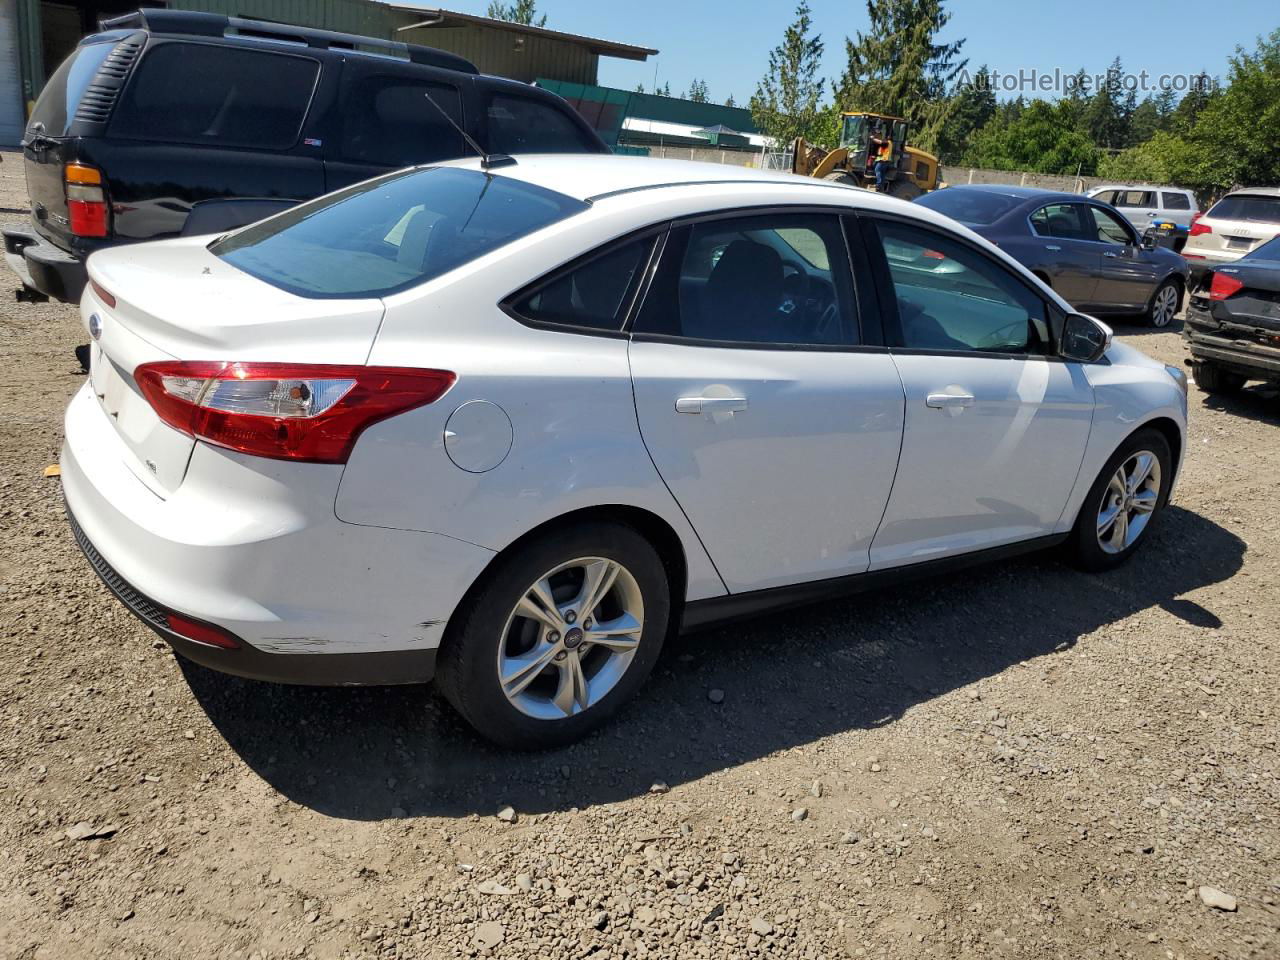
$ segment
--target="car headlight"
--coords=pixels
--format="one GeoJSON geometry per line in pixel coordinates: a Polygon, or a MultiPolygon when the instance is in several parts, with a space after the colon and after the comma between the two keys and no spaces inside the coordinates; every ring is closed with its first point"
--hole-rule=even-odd
{"type": "Polygon", "coordinates": [[[1165,370],[1175,382],[1184,395],[1188,393],[1188,378],[1186,372],[1180,368],[1170,365],[1165,365],[1165,370]]]}

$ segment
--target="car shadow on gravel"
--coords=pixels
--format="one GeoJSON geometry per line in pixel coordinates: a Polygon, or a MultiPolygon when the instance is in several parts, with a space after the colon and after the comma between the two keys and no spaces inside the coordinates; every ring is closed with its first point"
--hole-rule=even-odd
{"type": "MultiPolygon", "coordinates": [[[[874,594],[861,595],[680,638],[667,647],[651,681],[611,725],[575,746],[539,753],[512,753],[481,742],[429,688],[325,689],[280,686],[231,678],[180,660],[189,685],[217,729],[251,769],[292,801],[333,817],[373,820],[422,815],[491,815],[505,803],[526,814],[620,801],[644,793],[658,780],[673,786],[767,755],[835,735],[891,724],[912,707],[1038,658],[1070,657],[1078,638],[1154,606],[1199,629],[1221,625],[1215,613],[1183,595],[1229,578],[1240,568],[1246,547],[1241,538],[1197,514],[1171,505],[1136,560],[1101,577],[1076,572],[1046,553],[874,594]],[[722,704],[709,701],[712,689],[724,691],[722,704]]],[[[1187,631],[1188,650],[1202,641],[1187,631]]]]}
{"type": "Polygon", "coordinates": [[[1274,426],[1280,426],[1280,387],[1270,384],[1253,384],[1235,394],[1200,394],[1202,404],[1205,408],[1245,417],[1274,426]]]}

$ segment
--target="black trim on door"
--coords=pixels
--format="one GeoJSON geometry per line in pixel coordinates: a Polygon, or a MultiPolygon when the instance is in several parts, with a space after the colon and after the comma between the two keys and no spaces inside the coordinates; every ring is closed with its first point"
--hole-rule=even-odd
{"type": "Polygon", "coordinates": [[[684,607],[681,624],[681,631],[689,632],[766,613],[805,605],[835,596],[848,595],[899,585],[984,563],[1008,558],[1053,547],[1067,540],[1071,533],[1061,533],[1016,542],[973,552],[846,576],[806,582],[689,602],[684,607]]]}

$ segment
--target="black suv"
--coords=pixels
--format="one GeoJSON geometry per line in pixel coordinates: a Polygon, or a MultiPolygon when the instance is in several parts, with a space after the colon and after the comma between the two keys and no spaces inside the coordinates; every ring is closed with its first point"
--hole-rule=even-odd
{"type": "Polygon", "coordinates": [[[472,153],[458,127],[490,154],[608,152],[607,146],[567,102],[547,91],[505,79],[481,75],[470,61],[443,51],[382,40],[200,13],[149,9],[101,23],[104,32],[85,38],[48,81],[29,120],[23,144],[32,228],[3,230],[6,258],[23,283],[19,298],[78,301],[86,280],[84,258],[103,246],[172,236],[217,232],[257,220],[295,203],[403,166],[461,157],[472,153]]]}

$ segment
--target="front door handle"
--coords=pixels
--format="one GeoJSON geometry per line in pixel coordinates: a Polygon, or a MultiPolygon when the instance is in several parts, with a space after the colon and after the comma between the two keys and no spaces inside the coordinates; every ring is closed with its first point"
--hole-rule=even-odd
{"type": "Polygon", "coordinates": [[[1057,252],[1062,250],[1060,245],[1049,244],[1045,246],[1045,250],[1057,252]]]}
{"type": "Polygon", "coordinates": [[[1116,252],[1104,252],[1102,256],[1109,258],[1118,258],[1119,254],[1116,252]]]}
{"type": "Polygon", "coordinates": [[[927,395],[926,402],[927,407],[942,409],[969,407],[973,405],[975,401],[974,395],[968,394],[945,393],[932,393],[927,395]]]}
{"type": "Polygon", "coordinates": [[[748,405],[747,399],[743,397],[681,397],[676,400],[675,408],[678,413],[695,415],[705,413],[711,414],[718,413],[731,413],[745,411],[748,405]]]}

